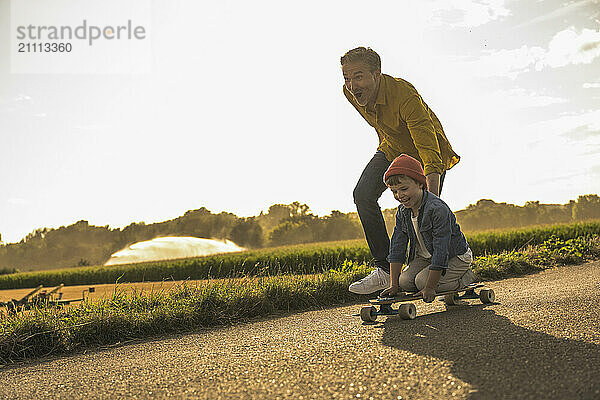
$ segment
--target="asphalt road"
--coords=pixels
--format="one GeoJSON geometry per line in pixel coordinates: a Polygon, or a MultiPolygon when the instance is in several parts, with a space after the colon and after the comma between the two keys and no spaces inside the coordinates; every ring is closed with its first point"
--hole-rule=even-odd
{"type": "Polygon", "coordinates": [[[278,317],[224,328],[202,330],[195,333],[134,343],[66,357],[41,360],[5,367],[0,372],[0,398],[13,399],[195,398],[260,399],[295,398],[382,399],[600,399],[600,261],[579,266],[563,267],[533,275],[489,283],[496,293],[498,304],[484,305],[477,302],[447,310],[439,300],[430,305],[417,301],[418,318],[409,322],[392,316],[374,325],[364,325],[355,315],[360,308],[360,304],[278,317]]]}

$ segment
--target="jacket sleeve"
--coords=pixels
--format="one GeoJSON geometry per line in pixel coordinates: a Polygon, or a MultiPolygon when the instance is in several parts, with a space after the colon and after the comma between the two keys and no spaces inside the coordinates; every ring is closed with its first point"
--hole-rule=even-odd
{"type": "Polygon", "coordinates": [[[425,176],[432,173],[444,173],[444,165],[442,159],[434,125],[428,111],[428,107],[424,104],[418,93],[411,91],[404,102],[400,104],[399,112],[401,117],[406,123],[415,146],[423,163],[425,176]]]}
{"type": "Polygon", "coordinates": [[[443,270],[448,268],[448,262],[449,248],[451,237],[451,219],[450,215],[451,211],[446,207],[440,207],[433,210],[432,221],[433,251],[430,269],[433,270],[443,270]]]}
{"type": "Polygon", "coordinates": [[[394,228],[390,244],[390,249],[389,254],[387,258],[388,262],[393,263],[406,263],[406,255],[408,243],[408,236],[405,230],[403,230],[403,221],[401,217],[400,209],[399,208],[396,214],[396,219],[394,228]]]}

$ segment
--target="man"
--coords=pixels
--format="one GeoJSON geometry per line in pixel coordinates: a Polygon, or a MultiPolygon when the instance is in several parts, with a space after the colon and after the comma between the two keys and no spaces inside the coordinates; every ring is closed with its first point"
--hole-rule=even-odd
{"type": "Polygon", "coordinates": [[[452,149],[445,135],[440,121],[409,82],[381,73],[381,61],[379,55],[370,48],[358,47],[347,52],[341,59],[341,63],[344,79],[343,94],[370,125],[374,127],[379,139],[377,151],[365,168],[353,192],[354,200],[376,268],[372,273],[363,279],[350,285],[349,290],[354,293],[368,294],[390,287],[390,265],[387,259],[389,252],[390,241],[378,200],[386,188],[383,177],[392,160],[401,154],[407,154],[419,161],[423,167],[429,191],[439,196],[442,188],[445,172],[459,162],[460,158],[452,149]]]}

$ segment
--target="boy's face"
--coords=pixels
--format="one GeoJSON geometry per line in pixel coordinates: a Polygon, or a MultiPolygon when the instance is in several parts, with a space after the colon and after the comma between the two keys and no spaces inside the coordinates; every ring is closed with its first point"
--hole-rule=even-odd
{"type": "Polygon", "coordinates": [[[422,189],[420,184],[411,179],[407,177],[400,177],[399,180],[400,184],[389,186],[389,187],[393,194],[395,199],[399,201],[403,205],[407,208],[412,208],[410,209],[418,208],[421,202],[423,195],[422,189]]]}
{"type": "Polygon", "coordinates": [[[363,61],[346,62],[342,67],[343,77],[344,75],[345,86],[353,95],[359,105],[364,106],[368,104],[369,102],[374,103],[378,88],[380,76],[379,71],[371,72],[369,66],[363,61]]]}

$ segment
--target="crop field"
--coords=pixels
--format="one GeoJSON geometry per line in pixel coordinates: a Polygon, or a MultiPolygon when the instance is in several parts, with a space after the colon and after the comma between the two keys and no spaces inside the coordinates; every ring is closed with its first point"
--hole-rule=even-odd
{"type": "MultiPolygon", "coordinates": [[[[118,282],[141,282],[173,280],[199,280],[213,278],[231,278],[245,276],[269,276],[285,274],[307,274],[320,273],[340,266],[346,259],[360,263],[369,262],[371,256],[364,239],[345,241],[329,242],[270,248],[251,251],[184,259],[109,266],[96,266],[0,275],[0,289],[32,288],[38,285],[53,286],[63,283],[68,286],[78,285],[111,284],[118,282]]],[[[496,254],[506,251],[517,251],[529,245],[538,245],[553,237],[564,241],[580,237],[600,234],[600,222],[588,222],[575,224],[549,226],[511,231],[478,233],[467,235],[467,239],[473,251],[475,257],[496,254]]]]}
{"type": "Polygon", "coordinates": [[[39,284],[46,286],[55,286],[61,283],[68,285],[85,285],[124,282],[135,282],[175,280],[199,280],[211,278],[228,278],[246,276],[268,276],[286,274],[309,274],[324,271],[340,265],[347,259],[359,262],[370,260],[370,253],[363,240],[328,242],[271,248],[237,253],[230,253],[194,258],[120,265],[83,267],[0,275],[0,289],[10,289],[34,287],[39,284]]]}
{"type": "Polygon", "coordinates": [[[600,234],[600,221],[571,224],[550,225],[513,230],[501,231],[496,230],[484,232],[466,234],[467,239],[473,251],[474,256],[479,256],[487,254],[495,254],[506,251],[518,250],[528,245],[539,245],[551,238],[554,237],[564,241],[580,237],[600,234]]]}
{"type": "MultiPolygon", "coordinates": [[[[97,301],[106,298],[111,297],[116,291],[128,293],[132,293],[136,292],[140,293],[163,292],[174,290],[179,286],[185,285],[198,286],[209,281],[206,280],[202,281],[175,281],[153,282],[139,282],[115,284],[108,284],[92,285],[95,289],[93,293],[86,293],[85,296],[89,301],[97,301]]],[[[90,285],[76,285],[74,286],[65,286],[60,289],[63,299],[83,298],[83,292],[89,289],[90,285]]],[[[21,289],[14,289],[0,290],[0,302],[7,302],[13,299],[20,299],[32,290],[29,288],[23,288],[21,289]]]]}

